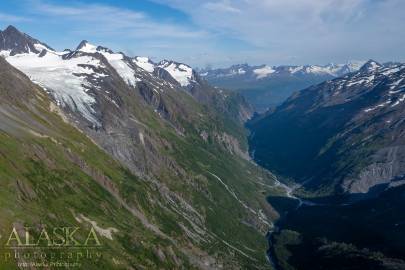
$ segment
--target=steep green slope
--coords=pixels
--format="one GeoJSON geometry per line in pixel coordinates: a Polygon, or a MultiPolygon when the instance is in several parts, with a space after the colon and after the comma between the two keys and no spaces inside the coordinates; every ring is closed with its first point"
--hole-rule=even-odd
{"type": "MultiPolygon", "coordinates": [[[[7,240],[13,227],[20,229],[24,226],[32,227],[32,233],[37,236],[43,225],[51,231],[54,227],[77,226],[81,227],[81,231],[76,238],[83,240],[92,222],[97,222],[97,226],[111,232],[111,239],[98,235],[103,246],[99,251],[103,256],[100,260],[90,259],[80,260],[82,269],[125,269],[129,267],[164,268],[176,267],[176,263],[188,265],[185,255],[176,248],[171,239],[148,228],[148,220],[141,214],[137,214],[137,208],[149,206],[144,196],[153,192],[149,186],[109,157],[77,129],[63,122],[61,117],[48,111],[50,103],[43,91],[29,82],[25,76],[14,70],[1,59],[2,63],[0,77],[1,87],[1,112],[2,126],[0,147],[1,151],[1,230],[2,240],[7,240]],[[126,198],[126,186],[131,186],[135,190],[131,194],[131,198],[126,198]],[[165,260],[159,259],[159,249],[168,254],[165,260]]],[[[21,258],[8,260],[3,256],[2,266],[9,270],[17,264],[28,260],[21,258]]],[[[60,262],[75,262],[64,257],[60,262]]],[[[46,247],[42,247],[43,252],[50,254],[46,247]]],[[[73,251],[67,247],[62,252],[73,251]]],[[[33,255],[33,251],[29,249],[27,253],[33,255]]],[[[23,253],[23,249],[13,248],[23,253]]],[[[37,262],[42,260],[31,260],[37,262]]]]}
{"type": "MultiPolygon", "coordinates": [[[[77,226],[86,231],[78,233],[77,237],[83,241],[91,225],[96,228],[102,243],[102,258],[97,262],[92,259],[80,260],[83,269],[191,269],[195,268],[206,269],[265,269],[269,267],[265,258],[266,242],[264,235],[271,223],[269,217],[276,215],[265,201],[265,196],[270,190],[267,184],[273,182],[270,175],[239,155],[239,143],[226,134],[238,135],[243,142],[242,127],[235,122],[226,122],[227,118],[199,104],[185,93],[167,91],[162,98],[168,115],[155,114],[154,106],[131,89],[127,89],[118,78],[114,83],[121,84],[115,91],[127,91],[122,97],[124,111],[106,110],[104,117],[114,116],[123,119],[130,114],[143,124],[138,124],[144,137],[136,130],[130,130],[131,137],[136,136],[135,150],[137,163],[126,163],[114,154],[119,141],[113,140],[103,145],[104,138],[118,134],[87,129],[76,122],[92,139],[70,124],[71,116],[64,113],[50,101],[44,91],[30,82],[25,76],[0,59],[0,96],[1,138],[0,142],[1,206],[0,241],[7,239],[12,228],[33,227],[33,234],[38,237],[42,227],[77,226]]],[[[33,261],[25,258],[7,260],[4,256],[1,264],[3,268],[12,269],[19,263],[33,261]]],[[[107,130],[117,123],[110,119],[107,130]]],[[[60,253],[70,251],[61,248],[60,253]]],[[[49,248],[40,248],[48,252],[49,248]]]]}

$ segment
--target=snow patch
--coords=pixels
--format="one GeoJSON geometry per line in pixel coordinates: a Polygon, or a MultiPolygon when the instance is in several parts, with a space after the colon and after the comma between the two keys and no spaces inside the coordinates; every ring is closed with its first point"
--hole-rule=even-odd
{"type": "Polygon", "coordinates": [[[38,43],[34,44],[35,49],[40,52],[44,51],[42,50],[50,51],[52,51],[47,48],[47,47],[42,44],[38,43]]]}
{"type": "Polygon", "coordinates": [[[169,73],[180,85],[184,87],[189,85],[192,80],[193,75],[193,71],[192,68],[186,65],[182,64],[171,63],[167,62],[164,62],[158,66],[164,69],[169,72],[169,73]]]}
{"type": "Polygon", "coordinates": [[[246,72],[243,68],[239,68],[238,70],[238,74],[241,75],[245,74],[246,72]]]}
{"type": "Polygon", "coordinates": [[[105,51],[100,51],[100,53],[104,55],[104,56],[117,72],[125,82],[129,85],[134,87],[136,86],[136,82],[140,80],[135,77],[135,72],[133,68],[129,66],[127,62],[125,61],[124,56],[122,53],[113,53],[105,51]]]}
{"type": "Polygon", "coordinates": [[[366,77],[361,77],[360,79],[349,82],[346,86],[349,87],[354,85],[368,83],[372,82],[375,78],[375,76],[373,75],[366,77]]]}
{"type": "Polygon", "coordinates": [[[373,111],[379,108],[385,107],[387,105],[391,103],[391,99],[390,99],[386,101],[373,107],[366,109],[363,111],[368,112],[373,111]]]}
{"type": "Polygon", "coordinates": [[[257,75],[257,79],[261,79],[266,77],[271,74],[275,72],[275,71],[272,67],[266,66],[264,66],[264,67],[253,70],[253,72],[257,75]]]}
{"type": "Polygon", "coordinates": [[[154,71],[155,67],[155,65],[148,59],[150,58],[144,57],[135,57],[135,59],[133,59],[133,61],[136,65],[145,70],[151,73],[154,71]]]}
{"type": "Polygon", "coordinates": [[[302,70],[303,70],[304,67],[302,66],[299,66],[295,67],[290,67],[289,66],[288,71],[293,74],[298,72],[302,70]]]}
{"type": "Polygon", "coordinates": [[[0,56],[4,58],[10,57],[9,56],[11,52],[11,50],[2,50],[4,51],[0,51],[0,56]]]}
{"type": "Polygon", "coordinates": [[[382,72],[382,74],[387,76],[393,73],[397,72],[401,70],[401,68],[397,67],[395,68],[391,68],[386,71],[382,72]]]}
{"type": "Polygon", "coordinates": [[[379,68],[379,65],[375,62],[373,61],[369,63],[370,65],[369,70],[372,69],[373,70],[379,68]]]}
{"type": "Polygon", "coordinates": [[[391,90],[394,89],[399,86],[399,85],[403,80],[403,78],[400,79],[390,84],[390,88],[391,90]]]}
{"type": "Polygon", "coordinates": [[[401,103],[405,100],[405,94],[401,94],[403,95],[399,98],[398,99],[393,105],[390,106],[393,107],[394,107],[401,103]]]}
{"type": "Polygon", "coordinates": [[[94,45],[87,42],[85,42],[84,46],[82,46],[79,50],[79,51],[87,53],[96,53],[97,51],[97,46],[94,45]]]}
{"type": "Polygon", "coordinates": [[[87,67],[79,66],[84,65],[101,66],[100,61],[90,56],[85,56],[63,60],[61,56],[57,53],[49,52],[45,56],[41,57],[34,53],[22,54],[6,57],[6,59],[9,63],[29,76],[32,81],[36,81],[39,85],[47,88],[54,97],[58,105],[67,106],[73,111],[77,111],[85,118],[96,125],[100,125],[98,121],[94,115],[95,111],[92,107],[96,102],[93,96],[86,92],[91,86],[87,80],[85,75],[94,74],[93,70],[87,67]]]}

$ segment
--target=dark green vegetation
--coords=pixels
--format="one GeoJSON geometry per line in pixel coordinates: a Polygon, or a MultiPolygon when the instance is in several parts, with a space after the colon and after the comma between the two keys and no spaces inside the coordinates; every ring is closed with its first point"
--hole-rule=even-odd
{"type": "Polygon", "coordinates": [[[351,205],[341,206],[320,206],[302,207],[297,211],[293,211],[278,224],[282,229],[280,233],[274,236],[276,254],[282,269],[293,269],[292,266],[298,269],[405,269],[405,215],[403,208],[405,201],[405,187],[401,186],[384,192],[377,198],[365,200],[351,205]]]}

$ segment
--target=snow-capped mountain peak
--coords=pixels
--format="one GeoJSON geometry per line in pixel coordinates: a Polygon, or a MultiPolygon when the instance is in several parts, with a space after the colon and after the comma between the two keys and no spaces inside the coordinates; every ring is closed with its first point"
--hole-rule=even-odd
{"type": "MultiPolygon", "coordinates": [[[[6,41],[0,47],[0,54],[4,56],[7,61],[30,77],[30,79],[41,86],[52,95],[58,105],[63,107],[67,107],[74,112],[77,112],[90,123],[95,126],[100,126],[94,107],[97,101],[95,97],[95,91],[100,91],[104,78],[110,76],[106,65],[106,61],[113,67],[121,78],[130,86],[134,86],[139,79],[135,76],[136,71],[128,59],[121,53],[115,53],[103,47],[97,47],[84,40],[79,45],[74,51],[70,50],[65,50],[62,52],[55,51],[45,44],[19,31],[13,27],[8,27],[6,31],[0,32],[1,37],[6,41]]],[[[110,99],[115,105],[114,100],[110,99]]]]}
{"type": "Polygon", "coordinates": [[[360,69],[360,71],[365,72],[369,72],[374,71],[384,66],[381,65],[381,64],[371,59],[365,63],[360,69]]]}
{"type": "Polygon", "coordinates": [[[359,70],[361,66],[366,62],[362,61],[352,61],[345,64],[333,64],[333,63],[326,65],[308,65],[286,66],[271,66],[267,65],[255,66],[251,66],[247,64],[238,65],[234,65],[228,68],[214,69],[204,69],[200,71],[200,75],[210,80],[224,78],[242,78],[245,80],[262,80],[267,78],[271,78],[275,76],[304,76],[308,75],[313,76],[328,76],[332,78],[341,76],[345,74],[359,70]]]}
{"type": "Polygon", "coordinates": [[[144,57],[136,56],[138,57],[134,57],[132,61],[138,66],[147,71],[151,73],[154,71],[155,67],[155,63],[153,63],[148,57],[144,57]]]}
{"type": "Polygon", "coordinates": [[[98,127],[102,125],[97,105],[100,100],[106,100],[114,106],[119,106],[119,100],[112,94],[111,81],[118,82],[114,79],[118,76],[131,88],[135,88],[140,81],[148,83],[154,92],[158,93],[168,89],[179,89],[179,86],[185,87],[197,82],[198,77],[190,66],[172,61],[165,60],[156,65],[147,57],[137,57],[131,58],[120,52],[115,52],[105,47],[93,45],[84,39],[75,50],[66,49],[60,52],[54,50],[45,44],[19,31],[14,27],[10,26],[0,34],[0,53],[8,62],[26,74],[31,80],[44,88],[54,99],[57,105],[66,108],[73,113],[76,113],[86,120],[92,127],[98,127]]]}
{"type": "Polygon", "coordinates": [[[334,80],[328,81],[318,87],[324,91],[319,93],[324,106],[330,106],[338,104],[350,103],[359,96],[375,91],[374,95],[369,94],[369,98],[363,102],[368,105],[362,111],[369,114],[382,111],[394,109],[405,100],[405,64],[389,65],[382,65],[375,61],[369,60],[358,72],[354,72],[334,80]],[[328,86],[322,88],[321,86],[328,86]]]}
{"type": "Polygon", "coordinates": [[[4,31],[0,31],[0,40],[2,41],[0,44],[0,51],[3,51],[3,55],[10,55],[12,56],[17,54],[26,53],[33,53],[37,54],[42,52],[43,50],[50,51],[55,51],[51,47],[33,38],[28,35],[21,32],[13,26],[9,25],[4,31]]]}
{"type": "Polygon", "coordinates": [[[76,49],[76,51],[81,51],[87,53],[93,53],[97,52],[97,46],[94,45],[90,43],[86,40],[83,40],[78,46],[76,49]]]}
{"type": "Polygon", "coordinates": [[[163,60],[158,65],[158,67],[165,69],[179,84],[183,87],[189,86],[191,83],[195,81],[195,77],[193,73],[193,69],[189,66],[185,64],[179,63],[173,61],[163,60]]]}
{"type": "Polygon", "coordinates": [[[349,72],[354,72],[359,70],[366,62],[364,61],[356,60],[352,60],[354,61],[350,61],[345,64],[345,65],[347,68],[349,72]]]}

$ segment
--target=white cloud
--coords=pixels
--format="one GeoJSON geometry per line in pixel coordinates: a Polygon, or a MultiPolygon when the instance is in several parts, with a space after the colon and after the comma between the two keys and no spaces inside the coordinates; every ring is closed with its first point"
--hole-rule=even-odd
{"type": "Polygon", "coordinates": [[[13,15],[9,14],[0,13],[0,21],[3,21],[9,23],[21,22],[30,21],[30,19],[23,17],[13,15]]]}
{"type": "Polygon", "coordinates": [[[66,30],[65,35],[55,37],[56,44],[49,44],[64,50],[67,46],[74,47],[82,38],[99,45],[105,46],[117,51],[122,51],[132,56],[139,55],[148,56],[157,61],[164,59],[171,59],[193,65],[198,65],[202,58],[193,58],[202,51],[209,51],[211,40],[214,36],[207,31],[184,24],[177,23],[157,17],[153,17],[153,10],[148,13],[102,4],[87,4],[83,2],[71,2],[67,4],[53,4],[40,0],[31,0],[30,11],[45,22],[52,22],[53,27],[61,27],[66,30]]]}
{"type": "Polygon", "coordinates": [[[75,3],[70,6],[66,6],[49,4],[39,1],[34,6],[37,12],[47,16],[54,17],[63,16],[63,20],[73,22],[72,29],[75,33],[103,36],[124,35],[128,37],[149,38],[165,38],[169,37],[174,38],[200,38],[208,34],[203,31],[199,31],[180,25],[167,22],[156,22],[151,17],[144,13],[131,10],[104,5],[94,4],[75,3]]]}
{"type": "MultiPolygon", "coordinates": [[[[100,41],[103,45],[135,55],[149,55],[155,59],[169,58],[195,65],[225,65],[244,62],[255,64],[323,64],[329,62],[341,62],[353,59],[364,59],[373,58],[381,61],[392,60],[405,61],[402,49],[405,45],[405,12],[405,0],[205,0],[151,0],[178,10],[185,14],[185,22],[168,20],[171,14],[163,17],[157,16],[152,9],[148,13],[102,4],[87,4],[83,1],[70,1],[63,4],[50,4],[44,0],[26,0],[32,5],[27,5],[36,16],[53,25],[57,24],[67,30],[59,45],[64,46],[79,38],[100,41]]],[[[0,20],[5,14],[0,13],[0,20]]]]}
{"type": "Polygon", "coordinates": [[[314,34],[319,34],[324,35],[338,26],[344,24],[353,19],[357,18],[359,9],[366,0],[269,0],[238,0],[232,1],[232,5],[227,1],[220,1],[205,3],[198,0],[189,0],[184,4],[185,1],[173,0],[166,1],[159,0],[184,11],[191,16],[203,28],[207,28],[216,31],[223,29],[225,33],[230,30],[232,34],[237,33],[239,37],[252,44],[259,46],[264,46],[277,40],[280,41],[285,40],[285,37],[310,37],[314,34]],[[241,12],[239,16],[229,14],[231,10],[241,12]]]}
{"type": "Polygon", "coordinates": [[[209,2],[204,4],[203,7],[209,10],[213,11],[217,11],[231,13],[240,13],[242,12],[238,9],[232,6],[229,0],[221,0],[223,1],[215,2],[209,2]]]}
{"type": "Polygon", "coordinates": [[[246,43],[251,45],[257,54],[240,51],[241,58],[252,56],[251,63],[261,56],[265,57],[260,61],[272,64],[303,63],[323,63],[331,61],[339,62],[355,58],[375,58],[385,60],[400,60],[404,59],[401,49],[405,44],[405,33],[402,29],[405,25],[405,1],[401,0],[241,0],[227,1],[213,0],[208,3],[198,0],[154,0],[160,3],[165,4],[182,11],[192,17],[194,22],[202,29],[225,36],[239,39],[246,43]]]}

